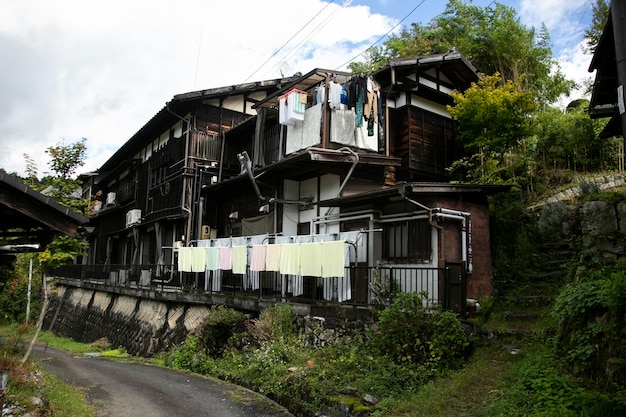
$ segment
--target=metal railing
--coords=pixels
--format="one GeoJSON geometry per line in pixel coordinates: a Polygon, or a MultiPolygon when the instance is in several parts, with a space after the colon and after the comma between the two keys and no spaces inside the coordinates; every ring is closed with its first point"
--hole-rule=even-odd
{"type": "Polygon", "coordinates": [[[315,304],[325,304],[329,303],[370,307],[391,302],[397,292],[426,293],[425,302],[431,304],[440,304],[439,288],[445,274],[446,268],[385,265],[377,267],[347,266],[344,277],[326,278],[288,275],[267,271],[249,271],[245,274],[234,274],[229,270],[207,271],[203,273],[179,272],[175,265],[140,265],[100,264],[98,265],[69,265],[47,270],[48,276],[69,280],[85,281],[95,285],[119,287],[150,289],[165,292],[190,292],[213,294],[233,295],[258,299],[315,304]]]}

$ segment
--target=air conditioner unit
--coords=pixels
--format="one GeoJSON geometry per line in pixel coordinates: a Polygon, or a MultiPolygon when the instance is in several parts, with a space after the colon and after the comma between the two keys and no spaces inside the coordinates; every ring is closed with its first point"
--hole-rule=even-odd
{"type": "Polygon", "coordinates": [[[109,192],[107,195],[106,200],[106,204],[109,205],[114,205],[116,202],[116,193],[114,192],[109,192]]]}
{"type": "Polygon", "coordinates": [[[134,210],[129,210],[126,214],[126,226],[127,228],[136,224],[142,223],[141,222],[141,210],[139,209],[132,209],[134,210]]]}

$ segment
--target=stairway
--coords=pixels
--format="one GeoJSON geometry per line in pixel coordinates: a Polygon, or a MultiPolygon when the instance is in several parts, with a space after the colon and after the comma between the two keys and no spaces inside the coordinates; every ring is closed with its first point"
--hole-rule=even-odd
{"type": "Polygon", "coordinates": [[[481,334],[483,338],[490,339],[514,336],[519,337],[535,335],[544,335],[555,328],[551,324],[550,310],[555,298],[566,281],[575,252],[568,241],[560,241],[558,242],[544,242],[536,244],[536,252],[532,255],[535,260],[527,277],[516,285],[505,294],[501,296],[494,306],[492,314],[482,327],[481,334]]]}

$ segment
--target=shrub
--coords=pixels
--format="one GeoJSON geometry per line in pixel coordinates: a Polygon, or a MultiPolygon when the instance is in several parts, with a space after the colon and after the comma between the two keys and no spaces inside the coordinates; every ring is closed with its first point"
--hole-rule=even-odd
{"type": "Polygon", "coordinates": [[[292,307],[286,304],[277,304],[263,310],[258,319],[251,320],[248,324],[248,332],[253,340],[260,345],[276,341],[280,341],[291,338],[296,334],[295,329],[295,320],[296,316],[292,307]]]}
{"type": "Polygon", "coordinates": [[[626,340],[626,329],[623,324],[626,313],[626,271],[617,265],[610,269],[605,269],[599,272],[592,272],[580,282],[570,283],[559,295],[555,301],[553,313],[558,322],[557,347],[575,373],[591,379],[617,383],[619,387],[624,388],[624,380],[626,380],[626,346],[623,341],[626,340]]]}
{"type": "Polygon", "coordinates": [[[430,364],[434,369],[445,368],[454,368],[461,364],[470,346],[470,337],[464,330],[454,314],[447,312],[442,312],[438,309],[424,307],[428,294],[400,293],[390,307],[380,312],[378,321],[376,326],[370,333],[371,338],[370,343],[373,349],[381,354],[390,356],[398,363],[421,364],[430,364]]]}
{"type": "Polygon", "coordinates": [[[209,356],[214,357],[221,355],[227,346],[230,338],[236,333],[242,330],[246,318],[244,314],[236,310],[220,306],[212,306],[209,314],[201,327],[200,336],[201,347],[209,356]]]}

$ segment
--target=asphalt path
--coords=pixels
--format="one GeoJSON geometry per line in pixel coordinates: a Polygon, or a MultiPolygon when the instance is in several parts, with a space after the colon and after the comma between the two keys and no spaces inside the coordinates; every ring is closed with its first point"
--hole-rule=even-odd
{"type": "Polygon", "coordinates": [[[70,384],[81,387],[85,390],[87,401],[96,408],[98,417],[199,417],[204,416],[227,417],[294,417],[290,413],[275,403],[251,391],[235,385],[219,381],[160,367],[87,356],[73,356],[57,350],[38,346],[33,350],[33,356],[41,363],[42,367],[70,384]]]}

